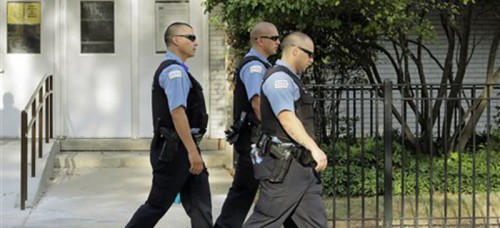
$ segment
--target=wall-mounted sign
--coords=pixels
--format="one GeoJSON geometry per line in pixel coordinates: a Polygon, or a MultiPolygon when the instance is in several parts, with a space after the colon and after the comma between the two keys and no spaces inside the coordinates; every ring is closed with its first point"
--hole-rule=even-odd
{"type": "Polygon", "coordinates": [[[155,7],[156,34],[156,53],[166,53],[166,45],[164,39],[164,34],[168,25],[174,22],[182,22],[189,23],[189,3],[177,2],[156,2],[155,7]]]}
{"type": "Polygon", "coordinates": [[[40,53],[41,13],[41,2],[7,2],[7,53],[40,53]]]}

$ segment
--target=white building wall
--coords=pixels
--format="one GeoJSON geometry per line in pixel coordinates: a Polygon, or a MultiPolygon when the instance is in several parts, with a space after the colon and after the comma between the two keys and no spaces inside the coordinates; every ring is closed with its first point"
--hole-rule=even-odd
{"type": "Polygon", "coordinates": [[[209,94],[210,100],[210,108],[209,112],[210,118],[210,138],[224,138],[224,131],[226,127],[227,114],[228,112],[230,102],[226,98],[229,92],[229,87],[227,81],[225,54],[226,54],[225,35],[221,28],[214,26],[210,26],[210,52],[209,56],[210,74],[209,78],[210,86],[209,94]]]}
{"type": "MultiPolygon", "coordinates": [[[[21,111],[25,108],[33,93],[45,74],[55,74],[55,63],[54,59],[55,51],[55,43],[56,19],[55,0],[45,0],[40,2],[41,6],[40,37],[40,53],[7,53],[7,5],[12,2],[32,2],[37,3],[40,1],[0,1],[0,102],[0,138],[20,138],[20,119],[21,111]]],[[[30,116],[32,110],[28,110],[30,116]]],[[[59,75],[53,75],[57,78],[59,75]]]]}

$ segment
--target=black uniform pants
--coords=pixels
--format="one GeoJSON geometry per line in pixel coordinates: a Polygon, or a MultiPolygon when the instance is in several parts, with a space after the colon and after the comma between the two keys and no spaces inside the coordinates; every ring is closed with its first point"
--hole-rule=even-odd
{"type": "Polygon", "coordinates": [[[152,186],[147,200],[144,204],[140,206],[126,226],[127,227],[147,228],[154,227],[171,206],[175,199],[176,195],[180,192],[182,204],[187,214],[191,220],[192,228],[208,228],[213,227],[211,198],[208,180],[208,173],[206,168],[198,175],[194,175],[189,172],[190,164],[185,147],[181,143],[173,161],[168,163],[158,160],[159,155],[162,143],[152,143],[151,147],[150,160],[153,170],[153,175],[152,186]]]}
{"type": "Polygon", "coordinates": [[[223,205],[221,213],[216,222],[215,227],[220,228],[237,228],[241,227],[254,200],[259,184],[259,182],[254,178],[252,161],[250,155],[251,148],[246,149],[248,150],[237,151],[238,157],[234,179],[230,188],[226,199],[223,205]]]}
{"type": "MultiPolygon", "coordinates": [[[[279,228],[289,216],[297,226],[301,228],[327,228],[326,214],[321,196],[321,185],[317,183],[317,180],[313,172],[312,168],[303,166],[294,159],[292,159],[291,165],[282,183],[270,183],[264,174],[260,180],[260,189],[259,198],[255,207],[254,212],[246,222],[243,227],[248,228],[259,228],[263,227],[270,228],[279,228]]],[[[255,168],[264,169],[263,173],[267,173],[271,172],[273,166],[274,160],[267,155],[263,162],[255,168]]]]}

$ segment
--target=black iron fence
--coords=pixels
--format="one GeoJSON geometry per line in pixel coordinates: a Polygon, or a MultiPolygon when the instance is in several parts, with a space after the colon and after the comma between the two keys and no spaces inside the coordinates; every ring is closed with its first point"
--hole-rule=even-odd
{"type": "Polygon", "coordinates": [[[49,143],[49,139],[53,137],[53,75],[45,75],[31,97],[26,106],[21,113],[21,146],[20,150],[21,164],[21,168],[20,172],[21,180],[20,209],[24,210],[28,195],[28,140],[30,137],[29,133],[31,133],[31,177],[35,177],[36,173],[36,149],[38,143],[38,157],[42,159],[43,153],[43,140],[44,126],[45,128],[45,139],[46,143],[49,143]]]}
{"type": "Polygon", "coordinates": [[[318,99],[316,105],[317,135],[324,145],[330,159],[329,166],[323,174],[325,202],[333,227],[432,227],[498,227],[500,223],[500,118],[500,86],[488,84],[450,85],[398,85],[387,82],[379,85],[316,85],[309,87],[318,99]]]}

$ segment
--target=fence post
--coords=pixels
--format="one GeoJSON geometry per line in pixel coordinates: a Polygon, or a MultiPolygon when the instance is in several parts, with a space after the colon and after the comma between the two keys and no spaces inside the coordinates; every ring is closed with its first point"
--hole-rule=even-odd
{"type": "Polygon", "coordinates": [[[388,80],[385,80],[384,85],[384,150],[384,210],[384,217],[383,226],[386,228],[392,227],[392,178],[393,174],[392,167],[392,159],[393,155],[392,146],[392,108],[393,104],[392,87],[392,81],[388,80]]]}

